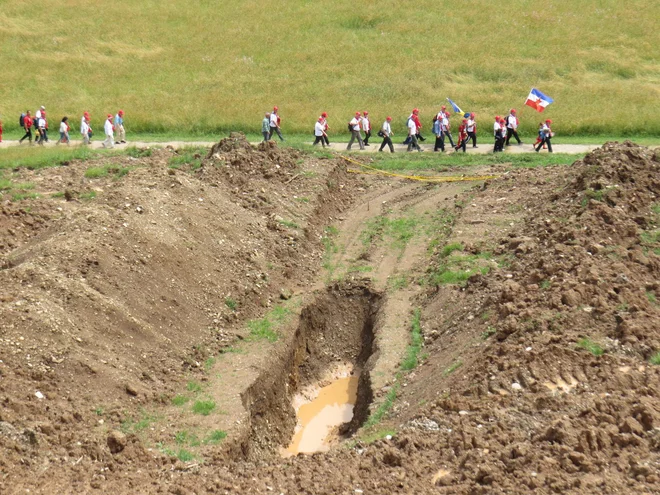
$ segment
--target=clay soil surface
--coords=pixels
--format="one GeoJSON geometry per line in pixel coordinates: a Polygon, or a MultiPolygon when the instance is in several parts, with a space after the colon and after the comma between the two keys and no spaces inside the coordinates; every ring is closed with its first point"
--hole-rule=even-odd
{"type": "Polygon", "coordinates": [[[171,168],[176,149],[154,150],[149,156],[102,159],[36,171],[15,169],[10,180],[33,184],[41,199],[2,202],[0,213],[0,493],[198,494],[213,493],[353,494],[660,493],[660,153],[627,142],[606,144],[571,166],[515,170],[505,165],[472,168],[468,173],[498,176],[486,182],[427,183],[349,174],[341,157],[322,158],[270,144],[253,147],[238,133],[218,143],[191,163],[171,168]],[[278,452],[290,442],[296,423],[292,402],[298,390],[315,385],[339,365],[362,369],[354,420],[341,428],[330,452],[282,459],[278,452]]]}

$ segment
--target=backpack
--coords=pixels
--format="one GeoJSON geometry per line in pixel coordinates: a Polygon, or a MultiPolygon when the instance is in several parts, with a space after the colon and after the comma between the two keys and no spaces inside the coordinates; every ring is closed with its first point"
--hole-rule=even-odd
{"type": "Polygon", "coordinates": [[[348,125],[348,130],[352,132],[353,130],[353,125],[352,127],[351,122],[349,122],[348,125]]]}
{"type": "Polygon", "coordinates": [[[19,118],[19,126],[22,128],[24,128],[25,123],[25,119],[26,115],[23,113],[22,112],[19,118]]]}

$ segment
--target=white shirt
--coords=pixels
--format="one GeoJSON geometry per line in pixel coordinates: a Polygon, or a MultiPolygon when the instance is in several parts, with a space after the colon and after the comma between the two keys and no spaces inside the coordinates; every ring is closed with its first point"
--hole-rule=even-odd
{"type": "Polygon", "coordinates": [[[356,118],[355,117],[350,121],[350,125],[352,126],[353,131],[360,131],[360,121],[356,118]]]}
{"type": "Polygon", "coordinates": [[[277,114],[273,113],[271,113],[270,120],[270,126],[273,127],[277,127],[278,125],[278,118],[277,114]]]}
{"type": "Polygon", "coordinates": [[[35,114],[35,118],[37,121],[42,117],[42,113],[41,110],[37,110],[35,114]]]}
{"type": "Polygon", "coordinates": [[[542,127],[542,131],[543,135],[547,137],[551,135],[551,131],[550,127],[546,124],[544,123],[542,127]]]}
{"type": "Polygon", "coordinates": [[[39,118],[38,121],[38,126],[39,128],[43,128],[45,129],[46,122],[45,119],[41,118],[39,118]]]}
{"type": "Polygon", "coordinates": [[[442,129],[443,131],[447,131],[449,127],[449,121],[447,117],[447,113],[443,114],[441,125],[442,125],[442,129]]]}
{"type": "Polygon", "coordinates": [[[81,123],[81,131],[80,131],[82,135],[87,135],[89,132],[89,126],[85,120],[84,117],[81,123]]]}
{"type": "Polygon", "coordinates": [[[391,127],[389,122],[387,121],[385,121],[382,126],[381,132],[382,131],[386,136],[390,136],[391,134],[391,127]]]}
{"type": "Polygon", "coordinates": [[[513,114],[509,114],[507,118],[507,127],[513,129],[517,129],[518,125],[517,117],[513,114]]]}
{"type": "Polygon", "coordinates": [[[370,127],[370,125],[368,117],[363,117],[361,120],[362,130],[366,132],[367,131],[369,131],[370,127]]]}
{"type": "Polygon", "coordinates": [[[500,124],[497,122],[495,122],[493,126],[494,132],[494,136],[497,137],[499,132],[500,132],[501,128],[500,124]]]}
{"type": "Polygon", "coordinates": [[[66,122],[61,122],[59,132],[64,133],[68,132],[67,131],[67,126],[66,122]]]}
{"type": "Polygon", "coordinates": [[[114,135],[113,134],[113,125],[111,121],[106,119],[104,126],[104,129],[105,135],[110,136],[114,135]]]}
{"type": "Polygon", "coordinates": [[[323,136],[324,134],[324,127],[325,127],[323,123],[319,121],[317,121],[315,125],[315,136],[323,136]]]}
{"type": "Polygon", "coordinates": [[[410,135],[416,135],[417,133],[417,127],[415,122],[412,117],[408,121],[409,136],[410,135]]]}
{"type": "Polygon", "coordinates": [[[467,123],[467,132],[473,132],[474,130],[475,122],[474,120],[470,118],[467,123]]]}

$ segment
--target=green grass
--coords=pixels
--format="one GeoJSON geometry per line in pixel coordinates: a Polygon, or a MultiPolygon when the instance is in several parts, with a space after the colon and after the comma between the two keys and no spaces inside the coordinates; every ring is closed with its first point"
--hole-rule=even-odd
{"type": "Polygon", "coordinates": [[[127,167],[122,167],[114,165],[105,165],[97,167],[89,167],[85,172],[84,176],[91,179],[104,178],[110,176],[115,180],[120,178],[128,174],[131,168],[127,167]]]}
{"type": "Polygon", "coordinates": [[[658,54],[657,21],[660,16],[660,3],[647,1],[609,2],[594,0],[554,3],[551,8],[521,0],[513,0],[504,8],[476,8],[465,11],[465,3],[454,0],[441,5],[429,0],[411,3],[361,3],[338,0],[321,9],[313,2],[294,0],[266,10],[260,3],[173,0],[166,2],[120,0],[102,12],[96,4],[52,0],[46,9],[26,9],[22,2],[3,2],[0,17],[3,33],[0,43],[3,59],[3,116],[8,132],[16,128],[19,112],[43,103],[51,114],[51,128],[64,114],[71,117],[73,137],[83,110],[91,110],[93,126],[98,136],[105,114],[124,108],[128,133],[147,131],[201,135],[229,130],[257,130],[264,112],[279,104],[285,136],[293,132],[309,133],[320,111],[329,111],[331,140],[356,110],[368,109],[377,125],[390,113],[398,138],[412,106],[419,106],[426,131],[434,112],[447,96],[453,99],[466,111],[475,111],[481,119],[481,133],[486,135],[493,115],[504,113],[513,105],[519,109],[523,136],[534,136],[540,117],[554,119],[558,134],[633,134],[660,135],[660,104],[657,95],[658,54]],[[542,116],[522,104],[532,84],[556,100],[542,116]],[[497,53],[506,54],[506,63],[492,52],[493,34],[499,34],[497,53]],[[266,33],[276,25],[278,35],[267,42],[256,33],[266,33]],[[363,52],[368,46],[369,62],[346,54],[363,52]],[[324,33],[319,53],[309,48],[319,44],[319,33],[324,33]],[[35,101],[34,84],[39,84],[39,101],[35,101]],[[34,75],[30,84],[25,84],[25,74],[34,75]],[[396,64],[391,61],[396,46],[396,64]],[[85,40],[83,51],[78,40],[85,40]]]}
{"type": "Polygon", "coordinates": [[[222,430],[214,430],[204,439],[204,444],[213,445],[217,444],[223,441],[227,437],[227,433],[222,430]]]}
{"type": "Polygon", "coordinates": [[[151,426],[158,418],[154,415],[150,414],[144,410],[141,410],[139,416],[128,416],[125,420],[121,422],[120,428],[122,432],[127,433],[138,433],[151,426]]]}
{"type": "Polygon", "coordinates": [[[402,274],[393,276],[388,279],[388,286],[391,290],[395,291],[403,289],[408,287],[410,283],[409,276],[405,274],[402,274]]]}
{"type": "Polygon", "coordinates": [[[81,193],[79,196],[80,199],[85,200],[90,200],[96,198],[97,194],[96,191],[87,191],[89,192],[81,193]]]}
{"type": "Polygon", "coordinates": [[[287,317],[291,314],[291,310],[281,305],[275,307],[267,314],[262,318],[249,321],[247,325],[250,332],[250,338],[253,340],[266,340],[273,343],[279,339],[279,335],[277,331],[277,326],[284,322],[287,317]]]}
{"type": "Polygon", "coordinates": [[[595,356],[599,356],[603,355],[604,351],[602,347],[597,343],[588,338],[582,338],[576,344],[578,348],[583,349],[588,351],[595,356]]]}
{"type": "Polygon", "coordinates": [[[491,336],[496,334],[497,332],[496,328],[492,327],[493,326],[488,326],[486,330],[481,334],[482,339],[485,340],[489,338],[491,336]]]}
{"type": "Polygon", "coordinates": [[[647,290],[646,294],[648,301],[653,304],[656,305],[658,304],[658,301],[656,296],[655,293],[648,291],[647,290]]]}
{"type": "Polygon", "coordinates": [[[176,406],[180,406],[184,405],[191,400],[190,399],[190,398],[183,395],[177,395],[171,400],[172,404],[176,406]]]}
{"type": "Polygon", "coordinates": [[[190,392],[197,393],[202,391],[202,385],[194,381],[189,381],[186,386],[186,389],[190,392]]]}
{"type": "Polygon", "coordinates": [[[398,381],[396,382],[388,392],[384,400],[374,412],[369,417],[363,426],[364,429],[372,428],[379,423],[392,408],[396,399],[400,385],[398,381]]]}
{"type": "Polygon", "coordinates": [[[419,362],[419,354],[423,345],[423,336],[422,336],[420,320],[421,316],[421,310],[417,307],[413,313],[413,317],[411,323],[411,341],[407,348],[405,357],[401,365],[401,370],[408,371],[416,368],[419,362]]]}
{"type": "Polygon", "coordinates": [[[197,436],[197,435],[184,430],[176,433],[175,436],[175,442],[179,445],[184,445],[194,447],[199,446],[201,442],[197,436]]]}
{"type": "Polygon", "coordinates": [[[215,409],[216,405],[215,401],[208,399],[210,400],[198,400],[193,404],[192,409],[193,413],[198,414],[205,416],[209,415],[215,409]]]}
{"type": "Polygon", "coordinates": [[[550,288],[551,286],[551,281],[549,280],[544,280],[540,282],[540,287],[542,290],[546,290],[550,288]]]}
{"type": "Polygon", "coordinates": [[[202,160],[206,155],[208,151],[207,148],[191,146],[187,146],[176,151],[178,152],[169,159],[168,164],[170,168],[180,168],[184,166],[189,166],[191,171],[201,168],[202,160]]]}
{"type": "Polygon", "coordinates": [[[462,360],[458,360],[453,363],[446,369],[444,371],[442,375],[446,377],[450,375],[463,365],[463,364],[462,360]]]}
{"type": "Polygon", "coordinates": [[[231,310],[235,312],[238,306],[237,302],[232,298],[230,297],[226,297],[224,301],[226,306],[231,310]]]}
{"type": "Polygon", "coordinates": [[[491,268],[489,264],[485,264],[493,259],[492,254],[487,252],[481,253],[475,255],[471,254],[459,253],[462,249],[462,245],[458,243],[453,243],[445,246],[440,252],[440,257],[436,265],[430,269],[425,281],[432,286],[445,285],[465,285],[468,279],[474,275],[479,273],[483,275],[488,274],[491,268]]]}
{"type": "Polygon", "coordinates": [[[649,358],[649,363],[653,365],[660,365],[660,351],[658,351],[649,358]]]}
{"type": "Polygon", "coordinates": [[[95,150],[83,147],[59,148],[26,147],[22,146],[20,147],[11,147],[0,149],[0,170],[26,168],[32,170],[50,167],[61,166],[69,163],[74,160],[88,160],[104,156],[116,156],[126,153],[120,150],[95,150]]]}

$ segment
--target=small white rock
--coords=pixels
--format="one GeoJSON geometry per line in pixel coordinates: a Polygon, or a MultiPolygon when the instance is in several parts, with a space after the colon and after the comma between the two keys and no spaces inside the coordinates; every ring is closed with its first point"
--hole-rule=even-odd
{"type": "Polygon", "coordinates": [[[392,435],[386,435],[386,440],[391,440],[393,438],[392,435]]]}
{"type": "Polygon", "coordinates": [[[36,391],[35,394],[35,396],[39,399],[44,399],[45,397],[40,391],[36,391]]]}
{"type": "Polygon", "coordinates": [[[515,390],[522,390],[522,386],[519,383],[515,382],[513,384],[512,382],[511,388],[515,390]]]}
{"type": "Polygon", "coordinates": [[[469,414],[468,412],[464,410],[461,410],[457,413],[461,416],[464,416],[469,414]]]}
{"type": "Polygon", "coordinates": [[[528,352],[532,350],[532,347],[530,346],[528,347],[526,347],[525,350],[526,351],[528,352]]]}

